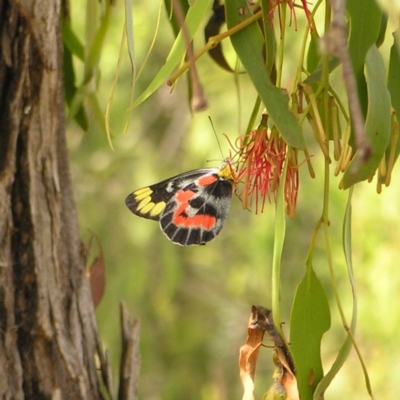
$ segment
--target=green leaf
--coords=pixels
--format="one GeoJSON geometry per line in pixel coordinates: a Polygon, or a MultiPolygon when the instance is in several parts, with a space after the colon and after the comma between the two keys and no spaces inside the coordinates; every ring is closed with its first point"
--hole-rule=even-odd
{"type": "MultiPolygon", "coordinates": [[[[161,68],[156,76],[146,89],[143,92],[135,101],[132,106],[133,108],[140,104],[159,88],[163,84],[164,84],[175,68],[182,59],[186,50],[182,32],[180,32],[174,43],[174,44],[167,58],[166,62],[161,68]]],[[[204,15],[209,11],[209,7],[211,0],[198,0],[188,10],[185,22],[188,32],[189,38],[192,39],[195,33],[204,21],[204,15]]]]}
{"type": "MultiPolygon", "coordinates": [[[[349,191],[343,226],[343,248],[348,272],[349,280],[352,289],[353,303],[352,316],[351,323],[349,328],[353,335],[355,334],[357,319],[357,298],[355,284],[355,279],[353,271],[352,258],[352,250],[351,237],[352,229],[351,225],[352,217],[352,207],[351,202],[353,191],[353,187],[349,191]]],[[[350,336],[347,335],[340,348],[335,360],[330,369],[322,379],[315,390],[314,399],[317,400],[323,398],[323,395],[330,384],[345,362],[353,346],[350,336]]]]}
{"type": "Polygon", "coordinates": [[[368,109],[367,113],[365,130],[372,149],[372,155],[366,163],[361,163],[356,156],[350,164],[343,177],[343,184],[344,188],[348,188],[358,182],[367,179],[374,174],[379,164],[388,145],[391,129],[391,101],[390,94],[385,84],[386,76],[384,63],[377,47],[374,44],[367,53],[366,62],[366,74],[368,109]]]}
{"type": "Polygon", "coordinates": [[[132,0],[125,0],[125,21],[126,33],[128,49],[129,58],[130,58],[132,77],[135,78],[136,70],[135,66],[134,35],[133,27],[132,10],[132,0]]]}
{"type": "Polygon", "coordinates": [[[105,0],[105,11],[98,30],[95,34],[93,40],[90,44],[88,57],[86,61],[85,70],[85,80],[90,79],[95,69],[97,69],[104,46],[105,39],[110,25],[111,15],[112,9],[111,4],[111,0],[105,0]]]}
{"type": "Polygon", "coordinates": [[[68,23],[64,20],[62,22],[62,32],[63,42],[70,52],[72,54],[82,61],[84,61],[84,48],[80,40],[72,30],[68,23]]]}
{"type": "Polygon", "coordinates": [[[271,23],[271,4],[270,0],[261,0],[261,3],[263,15],[263,22],[264,38],[266,50],[265,49],[266,59],[266,64],[267,70],[270,76],[273,83],[277,82],[276,81],[276,68],[275,64],[276,56],[276,40],[274,27],[271,23]]]}
{"type": "Polygon", "coordinates": [[[321,58],[320,51],[319,53],[318,43],[320,39],[320,38],[317,33],[318,32],[313,31],[310,36],[309,49],[308,47],[307,58],[307,70],[311,72],[315,70],[320,62],[321,58]]]}
{"type": "MultiPolygon", "coordinates": [[[[388,78],[388,82],[387,86],[391,96],[392,106],[396,112],[398,119],[400,115],[400,51],[399,53],[400,45],[396,39],[396,35],[394,33],[394,42],[391,48],[390,55],[389,67],[388,78]]],[[[400,140],[397,140],[396,148],[394,154],[394,162],[396,161],[400,153],[400,140]]],[[[386,152],[386,161],[388,162],[391,149],[389,147],[386,152]]],[[[392,131],[391,136],[395,133],[392,131]]],[[[397,31],[400,32],[400,27],[397,31]]]]}
{"type": "MultiPolygon", "coordinates": [[[[62,20],[62,32],[64,45],[63,60],[63,69],[64,91],[66,103],[70,108],[77,90],[75,83],[75,72],[73,62],[73,54],[83,62],[84,56],[84,50],[83,46],[75,34],[71,29],[68,23],[64,20],[62,20]]],[[[89,127],[88,120],[82,102],[75,112],[73,117],[83,131],[87,131],[89,127]]]]}
{"type": "MultiPolygon", "coordinates": [[[[76,93],[75,78],[75,73],[72,60],[72,55],[68,47],[64,44],[63,67],[64,90],[65,96],[65,101],[70,108],[76,93]]],[[[81,102],[73,117],[75,120],[84,131],[88,131],[89,125],[88,120],[82,104],[81,102]]]]}
{"type": "Polygon", "coordinates": [[[390,53],[389,69],[388,76],[388,87],[391,97],[392,105],[398,115],[400,115],[400,64],[399,43],[397,43],[395,34],[393,35],[394,41],[390,53]]]}
{"type": "Polygon", "coordinates": [[[314,390],[323,376],[323,370],[320,351],[322,336],[330,327],[331,323],[329,305],[324,289],[310,264],[307,268],[306,274],[300,283],[297,289],[292,309],[290,327],[290,340],[291,344],[290,349],[295,361],[297,374],[298,387],[300,394],[302,400],[308,400],[312,398],[314,390]]]}
{"type": "MultiPolygon", "coordinates": [[[[273,250],[272,273],[272,291],[271,295],[272,299],[272,312],[275,321],[275,325],[280,335],[283,337],[283,333],[281,328],[280,303],[280,295],[281,265],[283,250],[286,228],[285,199],[284,188],[285,190],[285,184],[280,184],[278,192],[278,196],[276,204],[276,217],[275,222],[274,245],[273,250]]],[[[282,173],[281,182],[286,182],[288,163],[288,158],[286,158],[282,173]]]]}
{"type": "MultiPolygon", "coordinates": [[[[304,139],[298,123],[296,119],[289,109],[288,104],[288,96],[283,93],[281,89],[272,84],[263,56],[265,46],[262,33],[257,23],[253,23],[231,36],[231,42],[240,60],[247,72],[263,102],[267,109],[269,115],[287,143],[294,148],[304,148],[304,139]]],[[[244,21],[252,14],[249,8],[246,0],[232,0],[225,3],[227,24],[228,28],[232,28],[244,21]]]]}
{"type": "Polygon", "coordinates": [[[107,136],[107,132],[104,114],[104,112],[101,107],[96,94],[94,93],[89,93],[87,97],[88,102],[91,108],[92,114],[94,118],[98,123],[104,134],[107,136]]]}
{"type": "Polygon", "coordinates": [[[189,9],[189,1],[185,0],[175,0],[177,1],[164,0],[164,4],[167,16],[172,16],[172,18],[169,18],[169,21],[173,30],[175,37],[178,36],[180,29],[180,24],[179,24],[177,19],[174,14],[173,9],[178,5],[181,7],[182,13],[186,16],[189,9]]]}
{"type": "Polygon", "coordinates": [[[350,17],[350,32],[348,44],[348,49],[357,83],[357,88],[360,101],[365,116],[368,105],[366,101],[367,97],[367,91],[365,79],[363,72],[366,55],[371,46],[376,43],[379,36],[382,19],[382,13],[377,5],[375,0],[347,0],[347,10],[350,17]]]}
{"type": "Polygon", "coordinates": [[[380,30],[375,44],[379,48],[383,43],[385,39],[385,36],[387,28],[388,16],[384,13],[382,13],[382,17],[380,26],[380,30]]]}
{"type": "MultiPolygon", "coordinates": [[[[314,83],[319,82],[321,81],[322,73],[322,63],[320,62],[310,76],[307,77],[304,81],[305,84],[310,84],[314,83]]],[[[333,56],[329,57],[328,66],[329,73],[330,73],[334,70],[340,65],[340,60],[336,57],[331,57],[333,56]]]]}
{"type": "Polygon", "coordinates": [[[92,46],[96,34],[98,19],[98,10],[99,6],[97,0],[87,0],[86,3],[85,28],[84,43],[85,43],[84,72],[84,81],[89,80],[89,77],[93,74],[89,66],[89,60],[90,50],[92,46]]]}
{"type": "Polygon", "coordinates": [[[89,85],[84,84],[79,87],[80,88],[75,88],[75,90],[72,97],[69,101],[68,103],[69,107],[69,112],[67,118],[67,122],[69,122],[75,119],[76,120],[79,113],[83,108],[84,101],[87,97],[90,92],[89,85]]]}

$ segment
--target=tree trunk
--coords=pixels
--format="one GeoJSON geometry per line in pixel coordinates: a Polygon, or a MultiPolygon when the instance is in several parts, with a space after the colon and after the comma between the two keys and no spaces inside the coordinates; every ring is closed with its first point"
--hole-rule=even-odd
{"type": "Polygon", "coordinates": [[[65,136],[64,102],[62,84],[62,42],[60,36],[60,14],[61,0],[0,0],[0,275],[0,399],[99,399],[98,382],[94,358],[97,344],[97,330],[92,299],[86,272],[85,251],[81,242],[71,182],[65,136]]]}

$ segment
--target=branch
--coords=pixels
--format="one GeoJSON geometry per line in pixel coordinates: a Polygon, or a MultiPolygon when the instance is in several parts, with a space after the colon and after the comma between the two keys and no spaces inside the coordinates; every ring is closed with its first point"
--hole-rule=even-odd
{"type": "Polygon", "coordinates": [[[356,145],[359,152],[359,159],[364,162],[368,160],[372,152],[370,144],[365,131],[365,123],[359,100],[356,81],[352,65],[347,46],[345,12],[345,0],[329,0],[332,6],[333,16],[331,28],[325,35],[322,44],[324,50],[328,53],[337,55],[342,65],[342,73],[349,101],[349,107],[353,126],[356,145]]]}

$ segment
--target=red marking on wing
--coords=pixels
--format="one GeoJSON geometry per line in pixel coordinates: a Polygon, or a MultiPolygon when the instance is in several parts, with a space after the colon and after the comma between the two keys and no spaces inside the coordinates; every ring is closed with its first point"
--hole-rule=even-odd
{"type": "MultiPolygon", "coordinates": [[[[181,204],[184,203],[188,204],[188,201],[194,197],[195,196],[195,192],[189,190],[183,191],[185,190],[181,190],[177,192],[176,197],[176,201],[181,204]]],[[[180,206],[179,208],[181,208],[180,206]]]]}
{"type": "Polygon", "coordinates": [[[198,180],[197,181],[200,186],[208,186],[216,182],[218,178],[213,175],[205,175],[205,176],[198,178],[198,180]]]}
{"type": "Polygon", "coordinates": [[[186,228],[202,228],[206,230],[210,230],[214,227],[216,222],[216,218],[212,216],[203,214],[199,214],[195,216],[189,217],[191,216],[186,216],[180,215],[176,212],[174,215],[173,223],[178,226],[182,226],[186,228]]]}
{"type": "Polygon", "coordinates": [[[181,190],[176,194],[176,200],[179,205],[173,215],[173,223],[177,226],[182,226],[186,228],[202,228],[206,230],[211,230],[215,226],[216,222],[216,218],[210,215],[200,214],[193,216],[188,216],[186,211],[189,206],[189,200],[193,198],[197,194],[189,190],[185,191],[181,190]]]}
{"type": "Polygon", "coordinates": [[[214,216],[202,214],[198,214],[193,217],[187,217],[182,215],[178,215],[174,214],[174,223],[178,226],[182,226],[185,228],[202,228],[208,231],[214,228],[216,220],[214,216]]]}

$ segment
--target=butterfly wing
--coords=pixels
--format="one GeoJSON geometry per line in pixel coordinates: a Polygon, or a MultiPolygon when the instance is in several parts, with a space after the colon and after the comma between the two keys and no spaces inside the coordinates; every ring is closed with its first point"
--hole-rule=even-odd
{"type": "Polygon", "coordinates": [[[230,206],[233,188],[232,181],[218,175],[220,171],[218,168],[202,174],[187,184],[178,189],[167,203],[160,215],[160,226],[163,231],[170,240],[175,243],[183,246],[204,244],[214,239],[219,233],[228,214],[230,206]]]}
{"type": "Polygon", "coordinates": [[[215,170],[213,169],[200,169],[186,172],[150,186],[139,189],[128,195],[125,201],[126,205],[131,212],[141,217],[157,221],[159,221],[161,215],[168,203],[180,189],[188,185],[200,177],[215,170]]]}

